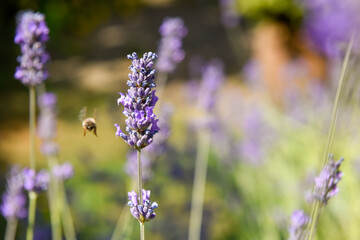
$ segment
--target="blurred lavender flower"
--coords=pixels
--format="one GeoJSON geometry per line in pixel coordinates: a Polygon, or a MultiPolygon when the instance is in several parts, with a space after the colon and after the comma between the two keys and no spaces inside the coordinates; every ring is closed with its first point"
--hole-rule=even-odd
{"type": "Polygon", "coordinates": [[[223,63],[218,59],[213,59],[206,65],[204,67],[202,71],[202,80],[200,88],[199,102],[204,109],[208,112],[213,111],[217,100],[216,96],[219,91],[220,87],[224,82],[225,79],[224,74],[224,70],[223,63]]]}
{"type": "Polygon", "coordinates": [[[292,215],[291,218],[291,225],[289,229],[289,236],[288,240],[300,240],[304,239],[305,235],[304,236],[306,228],[306,227],[309,221],[309,216],[305,214],[303,210],[295,210],[292,215]]]}
{"type": "Polygon", "coordinates": [[[182,40],[187,34],[187,29],[184,24],[183,19],[179,17],[175,17],[171,18],[165,18],[165,19],[159,29],[159,31],[162,37],[159,47],[159,58],[156,64],[156,66],[159,71],[169,73],[174,71],[177,64],[181,62],[185,58],[185,53],[182,47],[182,40]]]}
{"type": "Polygon", "coordinates": [[[131,72],[129,75],[129,79],[127,83],[130,88],[127,94],[119,93],[121,96],[117,101],[118,105],[120,103],[124,105],[124,109],[123,113],[127,118],[125,121],[127,126],[126,131],[129,135],[123,133],[118,124],[114,124],[117,129],[115,136],[119,136],[123,138],[127,144],[137,150],[140,150],[149,145],[153,142],[153,136],[159,131],[159,127],[157,125],[158,120],[153,112],[153,109],[158,99],[155,94],[155,90],[151,90],[156,86],[154,81],[155,77],[155,70],[152,69],[153,61],[157,56],[155,53],[149,52],[144,54],[140,60],[135,52],[128,55],[128,59],[132,59],[132,64],[130,67],[131,72]]]}
{"type": "Polygon", "coordinates": [[[131,208],[130,211],[134,218],[138,220],[139,222],[143,223],[149,221],[154,218],[155,218],[156,214],[154,213],[154,209],[158,208],[158,204],[155,202],[150,202],[150,190],[146,190],[142,189],[143,199],[143,204],[138,204],[138,197],[135,191],[129,192],[128,191],[129,200],[128,204],[131,208]]]}
{"type": "Polygon", "coordinates": [[[52,171],[55,177],[62,180],[66,180],[72,178],[74,174],[74,170],[72,164],[68,162],[66,162],[62,164],[58,164],[53,167],[52,171]]]}
{"type": "Polygon", "coordinates": [[[24,184],[24,188],[28,191],[33,191],[39,193],[39,192],[47,190],[50,181],[50,177],[49,173],[45,170],[38,171],[37,175],[33,169],[25,168],[23,171],[24,184]]]}
{"type": "Polygon", "coordinates": [[[50,57],[45,48],[49,37],[49,30],[45,22],[45,18],[43,14],[30,11],[20,12],[17,18],[17,27],[14,42],[22,47],[21,48],[22,56],[17,57],[20,64],[16,69],[15,78],[21,81],[25,86],[34,86],[39,84],[48,78],[48,71],[46,66],[50,58],[50,57]]]}
{"type": "Polygon", "coordinates": [[[239,17],[237,12],[236,11],[236,1],[234,0],[219,0],[219,2],[221,13],[221,21],[224,26],[228,28],[233,28],[239,25],[239,17]]]}
{"type": "Polygon", "coordinates": [[[337,186],[338,182],[340,181],[343,174],[339,169],[340,166],[344,159],[342,158],[338,161],[335,162],[332,154],[330,154],[328,163],[326,164],[320,173],[318,177],[315,178],[315,189],[314,194],[313,196],[314,200],[320,201],[322,204],[326,205],[331,197],[335,196],[338,192],[339,190],[337,186]]]}
{"type": "MultiPolygon", "coordinates": [[[[166,151],[167,147],[167,140],[170,135],[170,122],[173,111],[173,107],[169,105],[162,105],[159,112],[160,119],[159,122],[159,127],[161,130],[156,136],[156,141],[146,148],[147,149],[142,150],[142,177],[144,181],[147,181],[152,175],[151,167],[156,158],[160,156],[166,151]]],[[[137,151],[130,151],[127,156],[127,161],[125,167],[125,172],[130,176],[134,178],[137,176],[138,172],[137,151]]]]}
{"type": "Polygon", "coordinates": [[[26,204],[26,199],[25,195],[23,191],[23,178],[21,172],[19,168],[14,165],[10,170],[7,180],[7,185],[6,190],[2,197],[2,204],[0,207],[1,214],[8,220],[11,219],[25,218],[27,215],[27,210],[25,206],[26,204]]]}
{"type": "Polygon", "coordinates": [[[54,140],[56,136],[56,114],[55,107],[57,100],[56,95],[52,93],[45,93],[40,95],[38,99],[38,103],[40,111],[39,121],[38,126],[38,136],[42,139],[41,150],[44,155],[49,156],[57,154],[58,150],[58,146],[54,140]]]}
{"type": "Polygon", "coordinates": [[[304,23],[307,36],[317,49],[329,57],[339,56],[339,54],[345,45],[350,39],[352,32],[356,30],[360,30],[360,19],[358,14],[360,7],[359,2],[352,0],[337,1],[333,0],[326,1],[322,0],[307,0],[302,2],[308,12],[305,16],[304,23]]]}

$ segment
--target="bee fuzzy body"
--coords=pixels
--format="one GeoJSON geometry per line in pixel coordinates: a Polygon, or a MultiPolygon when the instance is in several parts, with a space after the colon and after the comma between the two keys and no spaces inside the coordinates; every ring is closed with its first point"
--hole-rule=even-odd
{"type": "Polygon", "coordinates": [[[97,136],[96,129],[96,122],[94,118],[86,118],[82,123],[83,128],[84,136],[86,135],[86,131],[93,132],[94,135],[97,136]]]}

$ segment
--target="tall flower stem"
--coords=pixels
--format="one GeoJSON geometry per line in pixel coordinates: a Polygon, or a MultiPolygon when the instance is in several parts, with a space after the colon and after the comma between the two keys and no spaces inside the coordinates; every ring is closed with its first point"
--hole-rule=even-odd
{"type": "Polygon", "coordinates": [[[189,231],[188,240],[198,240],[200,239],[202,220],[203,210],[207,171],[208,157],[210,145],[210,136],[208,130],[202,130],[199,134],[197,149],[196,163],[194,177],[192,196],[191,208],[189,226],[189,231]]]}
{"type": "MultiPolygon", "coordinates": [[[[143,204],[142,187],[142,173],[141,156],[141,150],[138,150],[137,156],[138,160],[138,187],[140,203],[141,205],[143,204]]],[[[145,240],[145,236],[144,223],[141,223],[140,221],[140,238],[141,240],[145,240]]]]}
{"type": "MultiPolygon", "coordinates": [[[[354,39],[354,34],[353,34],[347,48],[346,54],[343,63],[340,77],[339,82],[337,89],[335,100],[333,107],[330,126],[328,134],[326,147],[324,153],[322,167],[326,164],[331,149],[333,145],[333,141],[336,127],[340,104],[343,95],[344,87],[346,81],[346,77],[349,63],[350,55],[354,39]]],[[[315,201],[312,206],[311,219],[307,227],[307,232],[306,239],[309,240],[313,239],[313,238],[322,207],[322,203],[319,201],[315,201]]]]}
{"type": "Polygon", "coordinates": [[[60,240],[62,239],[61,228],[60,220],[59,211],[57,204],[57,197],[55,183],[54,178],[52,175],[48,191],[48,198],[50,209],[50,217],[51,225],[52,239],[55,240],[60,240]]]}
{"type": "Polygon", "coordinates": [[[33,86],[29,87],[29,119],[30,139],[30,157],[29,155],[30,161],[30,168],[34,170],[36,170],[35,152],[36,148],[36,137],[35,133],[36,129],[36,97],[35,88],[36,87],[33,86]]]}
{"type": "Polygon", "coordinates": [[[48,194],[48,198],[50,209],[50,217],[52,229],[52,239],[55,240],[61,240],[62,237],[61,232],[60,214],[60,210],[57,203],[58,195],[58,182],[52,171],[53,168],[55,164],[55,160],[51,158],[48,159],[49,170],[51,174],[51,178],[49,186],[48,194]]]}
{"type": "MultiPolygon", "coordinates": [[[[30,168],[36,171],[36,163],[35,156],[36,144],[35,146],[36,141],[36,137],[35,133],[36,129],[36,95],[35,88],[36,87],[33,86],[29,87],[29,118],[30,140],[30,152],[29,150],[30,156],[29,155],[30,163],[30,168]]],[[[28,222],[26,240],[32,240],[33,238],[33,230],[34,226],[35,218],[36,203],[37,195],[35,192],[31,191],[30,193],[29,191],[29,201],[28,222]]]]}
{"type": "Polygon", "coordinates": [[[58,203],[60,206],[60,214],[64,230],[65,238],[68,240],[76,240],[76,234],[73,220],[67,199],[64,184],[62,180],[58,185],[59,189],[59,199],[58,203]]]}
{"type": "Polygon", "coordinates": [[[26,240],[33,240],[34,232],[35,215],[36,205],[37,195],[34,191],[30,191],[29,194],[29,208],[28,223],[26,235],[26,240]]]}
{"type": "Polygon", "coordinates": [[[16,218],[10,218],[9,220],[8,218],[6,229],[4,240],[15,240],[16,230],[17,226],[17,222],[18,222],[16,218]]]}

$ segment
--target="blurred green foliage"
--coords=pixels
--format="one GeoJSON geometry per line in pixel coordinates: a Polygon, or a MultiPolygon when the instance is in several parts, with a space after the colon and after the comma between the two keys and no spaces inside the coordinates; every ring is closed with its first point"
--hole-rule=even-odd
{"type": "Polygon", "coordinates": [[[280,21],[287,24],[294,29],[298,28],[301,22],[303,13],[301,8],[299,4],[295,1],[291,0],[252,0],[250,1],[236,0],[238,9],[240,15],[251,20],[251,21],[256,22],[267,20],[280,21]]]}

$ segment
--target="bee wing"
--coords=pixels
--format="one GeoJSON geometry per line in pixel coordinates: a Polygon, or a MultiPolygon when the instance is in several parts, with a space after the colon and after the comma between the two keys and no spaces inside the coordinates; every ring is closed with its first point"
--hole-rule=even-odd
{"type": "Polygon", "coordinates": [[[86,118],[87,107],[85,106],[80,110],[79,115],[78,117],[81,122],[86,118]]]}
{"type": "Polygon", "coordinates": [[[96,119],[97,115],[96,117],[97,113],[97,109],[95,108],[93,113],[93,117],[95,121],[96,119]]]}

